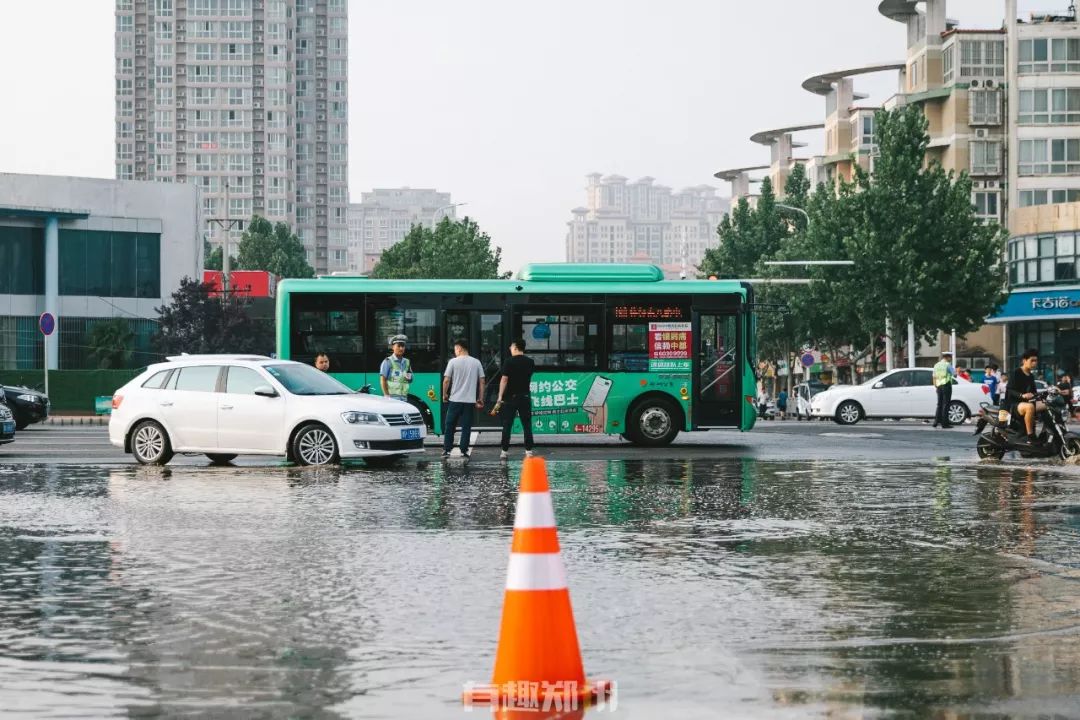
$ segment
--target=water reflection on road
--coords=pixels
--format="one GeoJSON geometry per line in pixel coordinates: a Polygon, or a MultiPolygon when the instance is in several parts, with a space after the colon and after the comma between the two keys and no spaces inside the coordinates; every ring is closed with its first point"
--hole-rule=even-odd
{"type": "MultiPolygon", "coordinates": [[[[696,460],[555,462],[548,464],[581,641],[589,673],[620,681],[620,713],[628,717],[778,717],[899,715],[957,717],[1075,717],[1080,707],[1080,475],[995,465],[810,463],[696,460]]],[[[0,709],[102,716],[250,713],[270,717],[458,717],[462,682],[487,680],[491,670],[519,466],[475,465],[467,469],[430,463],[393,471],[238,468],[0,468],[0,709]]]]}

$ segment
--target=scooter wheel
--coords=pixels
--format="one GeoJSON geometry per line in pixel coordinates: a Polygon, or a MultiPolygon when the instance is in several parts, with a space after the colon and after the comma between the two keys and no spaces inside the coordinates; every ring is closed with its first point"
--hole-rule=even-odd
{"type": "Polygon", "coordinates": [[[1001,460],[1006,451],[992,443],[984,437],[980,437],[976,448],[978,456],[982,459],[988,459],[1001,460]]]}

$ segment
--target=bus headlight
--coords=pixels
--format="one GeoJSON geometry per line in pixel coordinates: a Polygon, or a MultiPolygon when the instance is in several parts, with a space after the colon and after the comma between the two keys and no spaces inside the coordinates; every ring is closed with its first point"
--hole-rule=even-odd
{"type": "Polygon", "coordinates": [[[342,419],[347,423],[352,424],[380,425],[385,423],[382,418],[378,413],[355,411],[349,411],[341,414],[342,419]]]}

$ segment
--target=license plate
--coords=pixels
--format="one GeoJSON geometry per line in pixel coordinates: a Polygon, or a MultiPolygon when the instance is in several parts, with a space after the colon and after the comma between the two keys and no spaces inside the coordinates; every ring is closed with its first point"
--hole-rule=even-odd
{"type": "Polygon", "coordinates": [[[11,434],[15,432],[15,422],[4,422],[2,425],[2,434],[11,434]]]}
{"type": "Polygon", "coordinates": [[[420,428],[409,428],[407,429],[401,429],[401,440],[420,440],[420,428]]]}

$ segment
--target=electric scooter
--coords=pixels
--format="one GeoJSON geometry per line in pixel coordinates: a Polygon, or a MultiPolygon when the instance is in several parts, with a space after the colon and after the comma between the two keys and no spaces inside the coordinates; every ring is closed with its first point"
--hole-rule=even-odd
{"type": "Polygon", "coordinates": [[[1027,436],[1023,418],[999,407],[983,402],[974,434],[979,436],[976,449],[980,458],[991,458],[1000,460],[1006,452],[1015,451],[1025,458],[1037,458],[1058,457],[1065,459],[1080,454],[1080,435],[1069,431],[1067,425],[1068,403],[1055,386],[1036,394],[1035,401],[1044,403],[1045,407],[1036,417],[1037,441],[1033,444],[1027,436]]]}

